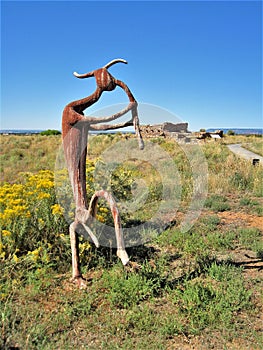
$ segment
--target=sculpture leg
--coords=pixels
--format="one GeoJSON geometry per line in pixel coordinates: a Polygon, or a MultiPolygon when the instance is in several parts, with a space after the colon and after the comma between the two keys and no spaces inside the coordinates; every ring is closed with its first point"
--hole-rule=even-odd
{"type": "Polygon", "coordinates": [[[132,118],[134,127],[138,141],[139,145],[139,149],[142,150],[144,149],[144,143],[140,132],[139,123],[138,113],[137,106],[132,110],[132,118]]]}
{"type": "Polygon", "coordinates": [[[122,263],[124,266],[129,262],[129,258],[127,252],[126,253],[123,237],[123,232],[121,226],[122,225],[116,225],[116,222],[115,224],[115,228],[117,244],[117,256],[121,259],[122,263]]]}
{"type": "Polygon", "coordinates": [[[125,249],[125,245],[123,235],[119,212],[117,208],[116,203],[111,194],[107,192],[108,201],[110,204],[113,217],[114,221],[116,238],[117,246],[117,255],[121,260],[123,265],[125,265],[129,262],[129,258],[127,253],[125,249]]]}
{"type": "Polygon", "coordinates": [[[92,198],[91,199],[89,206],[89,224],[91,224],[92,220],[92,218],[95,218],[96,214],[96,207],[98,202],[98,198],[102,197],[103,198],[107,201],[110,207],[113,217],[116,236],[117,250],[117,255],[121,260],[123,265],[125,265],[129,262],[129,258],[127,253],[125,249],[125,247],[122,228],[121,225],[120,217],[116,202],[115,201],[112,195],[108,192],[104,190],[99,190],[101,191],[96,191],[92,198]]]}
{"type": "Polygon", "coordinates": [[[85,288],[86,286],[85,280],[83,278],[80,270],[79,251],[79,240],[78,235],[76,231],[76,223],[74,222],[70,225],[69,229],[70,233],[70,237],[72,256],[72,281],[77,283],[78,287],[81,288],[85,288]]]}

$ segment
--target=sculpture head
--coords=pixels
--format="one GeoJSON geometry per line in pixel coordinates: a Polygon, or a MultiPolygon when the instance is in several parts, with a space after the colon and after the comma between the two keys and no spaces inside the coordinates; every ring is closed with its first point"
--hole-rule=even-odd
{"type": "Polygon", "coordinates": [[[115,78],[109,73],[107,69],[113,65],[120,62],[123,63],[127,64],[128,63],[126,60],[122,59],[114,59],[107,64],[103,67],[94,71],[82,74],[80,74],[76,72],[73,73],[75,77],[82,79],[92,77],[94,76],[96,80],[97,88],[101,89],[103,91],[111,91],[115,89],[116,87],[115,78]]]}

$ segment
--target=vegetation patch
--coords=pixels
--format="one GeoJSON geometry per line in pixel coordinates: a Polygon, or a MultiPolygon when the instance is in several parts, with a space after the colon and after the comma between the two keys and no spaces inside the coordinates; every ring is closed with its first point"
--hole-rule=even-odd
{"type": "Polygon", "coordinates": [[[49,129],[48,130],[42,131],[40,133],[41,136],[45,136],[56,135],[61,135],[61,132],[59,130],[49,129]]]}
{"type": "Polygon", "coordinates": [[[228,202],[226,197],[218,195],[212,195],[206,200],[205,205],[205,207],[209,208],[214,211],[217,212],[225,211],[230,210],[230,206],[228,202]]]}
{"type": "Polygon", "coordinates": [[[261,156],[263,156],[263,150],[262,139],[262,135],[257,135],[259,136],[252,138],[254,139],[249,140],[249,142],[243,141],[242,144],[243,147],[261,156]]]}

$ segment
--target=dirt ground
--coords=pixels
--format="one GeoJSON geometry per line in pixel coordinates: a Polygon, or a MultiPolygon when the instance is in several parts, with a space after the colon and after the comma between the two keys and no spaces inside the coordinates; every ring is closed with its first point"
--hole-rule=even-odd
{"type": "Polygon", "coordinates": [[[238,226],[249,227],[253,227],[258,228],[262,230],[263,228],[263,217],[260,217],[255,215],[239,212],[240,213],[229,211],[224,211],[226,212],[221,212],[217,214],[220,219],[221,219],[222,223],[229,225],[230,224],[238,226]]]}

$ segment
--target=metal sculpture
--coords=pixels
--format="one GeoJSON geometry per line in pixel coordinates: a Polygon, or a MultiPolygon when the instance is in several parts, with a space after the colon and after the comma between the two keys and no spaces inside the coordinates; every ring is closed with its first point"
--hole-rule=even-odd
{"type": "Polygon", "coordinates": [[[121,81],[116,79],[108,72],[108,68],[119,62],[127,64],[127,61],[120,59],[116,59],[111,61],[102,68],[84,74],[72,73],[78,78],[84,78],[95,77],[97,87],[94,93],[87,97],[76,101],[70,102],[64,109],[62,119],[62,135],[64,152],[76,207],[75,212],[75,217],[69,228],[72,254],[72,280],[77,283],[80,288],[85,287],[85,281],[81,273],[79,257],[79,247],[78,228],[81,227],[87,232],[96,246],[98,247],[99,243],[96,237],[93,233],[90,227],[96,215],[96,208],[99,198],[102,197],[107,201],[113,215],[117,246],[117,255],[125,266],[130,261],[125,248],[122,229],[118,209],[115,201],[112,195],[108,192],[104,190],[95,192],[89,204],[87,203],[86,180],[86,164],[88,133],[91,130],[111,130],[134,125],[135,131],[138,138],[140,150],[144,147],[139,128],[139,122],[137,108],[137,103],[133,95],[127,85],[121,81]],[[84,110],[97,102],[104,91],[113,91],[117,86],[121,87],[127,95],[130,102],[127,107],[114,115],[103,117],[93,117],[84,115],[84,110]],[[117,124],[100,124],[106,122],[113,121],[127,113],[131,111],[132,117],[129,121],[117,124]]]}

